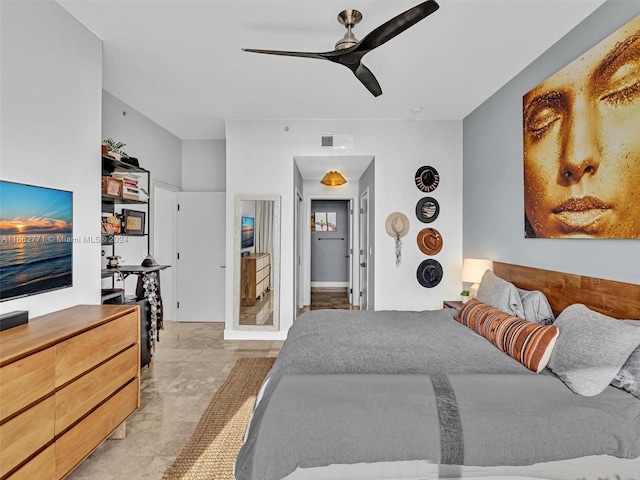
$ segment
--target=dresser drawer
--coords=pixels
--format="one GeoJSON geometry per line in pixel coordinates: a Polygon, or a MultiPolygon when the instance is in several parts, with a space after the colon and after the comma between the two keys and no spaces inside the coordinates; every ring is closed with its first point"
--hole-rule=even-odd
{"type": "Polygon", "coordinates": [[[90,369],[129,346],[137,343],[139,324],[139,318],[137,313],[130,313],[122,317],[85,332],[61,343],[56,346],[56,361],[55,382],[57,388],[90,369]]]}
{"type": "Polygon", "coordinates": [[[139,350],[138,345],[134,345],[114,358],[91,371],[65,387],[56,393],[56,413],[55,434],[59,434],[122,386],[138,375],[139,365],[139,350]]]}
{"type": "Polygon", "coordinates": [[[0,421],[15,413],[54,390],[55,347],[44,350],[6,365],[0,369],[0,421]]]}
{"type": "Polygon", "coordinates": [[[9,476],[7,480],[55,480],[55,446],[52,444],[34,458],[24,465],[10,476],[9,476]]]}
{"type": "Polygon", "coordinates": [[[269,259],[269,255],[264,255],[256,259],[256,270],[260,270],[264,268],[268,265],[270,264],[269,259]]]}
{"type": "Polygon", "coordinates": [[[119,425],[132,413],[136,410],[139,404],[139,384],[137,378],[125,387],[64,434],[56,440],[56,478],[61,478],[71,471],[78,463],[88,455],[119,425]]]}
{"type": "Polygon", "coordinates": [[[269,268],[268,266],[256,272],[256,283],[258,283],[265,279],[269,274],[269,268]]]}
{"type": "Polygon", "coordinates": [[[2,453],[0,457],[0,476],[4,475],[54,438],[55,397],[52,395],[0,426],[0,437],[2,444],[2,453]]]}

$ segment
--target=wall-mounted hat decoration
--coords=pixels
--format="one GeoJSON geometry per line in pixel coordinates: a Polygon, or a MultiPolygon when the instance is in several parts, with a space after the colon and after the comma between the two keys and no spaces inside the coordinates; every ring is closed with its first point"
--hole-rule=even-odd
{"type": "Polygon", "coordinates": [[[434,259],[426,259],[418,266],[417,273],[417,280],[423,287],[430,288],[434,287],[440,283],[443,275],[443,270],[441,264],[434,259]]]}
{"type": "Polygon", "coordinates": [[[419,248],[424,254],[429,255],[435,255],[441,251],[443,244],[443,239],[439,231],[433,228],[424,228],[418,233],[417,238],[417,243],[419,248]]]}
{"type": "Polygon", "coordinates": [[[436,169],[430,166],[421,166],[417,171],[415,176],[415,180],[417,188],[426,193],[428,193],[436,189],[439,183],[439,175],[436,169]]]}
{"type": "Polygon", "coordinates": [[[423,197],[417,202],[416,209],[416,215],[419,220],[424,223],[431,223],[438,217],[440,208],[438,202],[434,198],[430,197],[423,197]]]}
{"type": "Polygon", "coordinates": [[[409,221],[406,215],[400,212],[393,212],[386,218],[385,228],[388,234],[395,239],[395,248],[396,266],[398,266],[401,261],[401,246],[402,244],[400,238],[405,236],[409,231],[410,226],[409,221]]]}

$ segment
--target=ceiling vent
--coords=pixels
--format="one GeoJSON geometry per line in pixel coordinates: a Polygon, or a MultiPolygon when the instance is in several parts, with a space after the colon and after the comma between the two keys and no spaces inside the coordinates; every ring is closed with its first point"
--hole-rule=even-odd
{"type": "Polygon", "coordinates": [[[327,134],[321,136],[321,147],[327,148],[340,149],[353,149],[354,143],[354,134],[327,134]]]}

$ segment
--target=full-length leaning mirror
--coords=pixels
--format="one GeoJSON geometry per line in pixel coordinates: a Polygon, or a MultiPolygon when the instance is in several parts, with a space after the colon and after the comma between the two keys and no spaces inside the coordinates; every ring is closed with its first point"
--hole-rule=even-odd
{"type": "Polygon", "coordinates": [[[280,195],[262,195],[240,194],[235,196],[234,243],[234,327],[239,330],[256,330],[275,331],[279,330],[280,264],[280,195]]]}

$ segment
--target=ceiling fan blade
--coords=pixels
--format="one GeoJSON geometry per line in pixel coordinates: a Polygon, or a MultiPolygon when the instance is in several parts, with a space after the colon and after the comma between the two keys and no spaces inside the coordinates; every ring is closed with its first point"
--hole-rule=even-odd
{"type": "Polygon", "coordinates": [[[324,54],[323,53],[303,52],[296,52],[273,50],[249,49],[244,48],[241,50],[248,52],[265,54],[285,56],[292,56],[297,57],[312,58],[325,59],[324,54]]]}
{"type": "Polygon", "coordinates": [[[355,51],[361,52],[365,53],[376,48],[390,40],[433,13],[440,7],[434,0],[428,0],[402,13],[381,25],[372,31],[363,38],[356,47],[355,51]]]}
{"type": "Polygon", "coordinates": [[[359,79],[362,84],[376,97],[382,94],[382,90],[379,83],[371,71],[364,65],[360,64],[354,71],[355,76],[359,79]]]}

